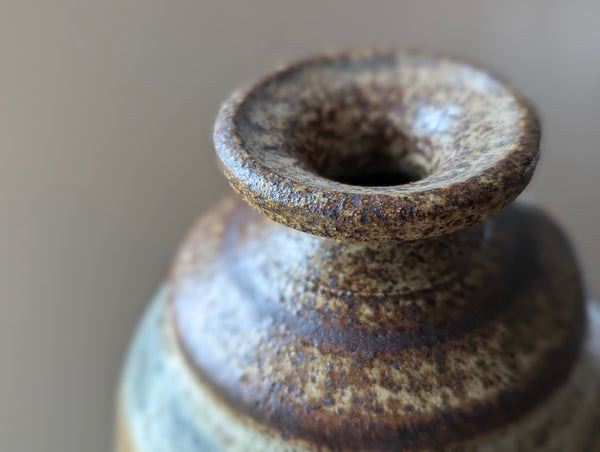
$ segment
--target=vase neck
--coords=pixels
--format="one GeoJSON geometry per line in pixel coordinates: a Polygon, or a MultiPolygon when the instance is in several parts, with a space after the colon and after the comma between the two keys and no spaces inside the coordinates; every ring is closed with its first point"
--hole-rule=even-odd
{"type": "Polygon", "coordinates": [[[272,236],[263,255],[272,262],[267,263],[269,278],[265,272],[265,279],[272,279],[274,268],[280,276],[281,281],[306,280],[306,271],[312,273],[308,278],[316,285],[328,291],[355,296],[390,296],[430,290],[455,279],[469,268],[476,253],[484,248],[492,224],[486,221],[455,233],[423,240],[404,242],[349,242],[314,236],[271,223],[276,232],[272,236]],[[285,254],[281,254],[282,249],[286,250],[285,254]]]}
{"type": "Polygon", "coordinates": [[[394,295],[429,290],[454,279],[468,268],[474,253],[481,249],[484,243],[485,224],[479,224],[473,227],[444,236],[409,242],[347,242],[323,239],[316,239],[320,242],[319,250],[310,259],[319,260],[313,264],[322,270],[321,277],[324,282],[340,291],[360,295],[394,295]]]}

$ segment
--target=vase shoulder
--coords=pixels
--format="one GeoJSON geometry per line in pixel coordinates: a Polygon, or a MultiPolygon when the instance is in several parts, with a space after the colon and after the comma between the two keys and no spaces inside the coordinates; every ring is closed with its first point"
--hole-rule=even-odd
{"type": "MultiPolygon", "coordinates": [[[[528,254],[544,243],[544,254],[566,246],[566,254],[552,261],[564,270],[554,270],[556,292],[542,290],[541,272],[536,268],[534,277],[521,275],[520,295],[479,320],[480,324],[455,327],[461,334],[451,338],[423,338],[427,329],[390,350],[375,341],[368,352],[353,350],[328,343],[332,337],[317,337],[318,322],[342,322],[345,313],[313,305],[318,314],[307,320],[308,311],[260,291],[249,297],[247,289],[255,275],[247,268],[239,274],[234,261],[243,261],[239,254],[256,251],[238,244],[265,239],[266,230],[281,227],[252,213],[232,197],[210,210],[195,226],[180,251],[170,283],[160,291],[139,328],[129,354],[120,392],[119,452],[249,450],[288,450],[292,451],[357,449],[363,440],[369,442],[365,449],[430,450],[476,451],[498,451],[591,450],[600,397],[600,353],[599,344],[600,306],[588,304],[590,328],[582,328],[582,296],[571,253],[555,225],[536,209],[517,207],[514,213],[532,227],[547,222],[545,228],[534,230],[536,239],[521,250],[528,254]],[[217,282],[210,271],[222,272],[228,266],[235,275],[217,282]],[[306,419],[318,421],[319,431],[327,431],[327,438],[313,434],[306,419]],[[178,305],[193,316],[186,325],[178,315],[178,305]],[[568,286],[575,299],[560,301],[568,286]],[[565,343],[564,335],[568,330],[573,338],[565,343]],[[552,382],[539,382],[550,375],[552,382]]],[[[373,305],[361,314],[348,315],[347,323],[376,332],[365,337],[365,342],[373,340],[379,330],[368,315],[373,305]]],[[[392,340],[414,328],[425,316],[407,305],[403,323],[392,340]]]]}
{"type": "Polygon", "coordinates": [[[577,266],[569,246],[560,230],[538,209],[514,205],[483,224],[483,228],[465,231],[473,239],[461,238],[458,255],[455,242],[447,238],[435,245],[433,256],[445,256],[460,269],[449,279],[423,281],[427,274],[408,272],[415,280],[412,286],[378,285],[374,282],[407,281],[402,261],[418,263],[424,253],[415,256],[399,247],[397,256],[386,247],[384,259],[398,259],[394,274],[374,271],[372,287],[363,282],[372,262],[380,269],[376,248],[314,237],[267,220],[234,198],[229,198],[201,219],[181,248],[171,276],[173,319],[185,354],[202,381],[241,412],[287,436],[304,439],[335,449],[356,445],[406,449],[436,447],[443,443],[461,442],[495,430],[526,414],[567,381],[579,353],[585,329],[584,299],[577,266]],[[363,293],[357,293],[352,277],[344,273],[361,274],[363,293]]]}

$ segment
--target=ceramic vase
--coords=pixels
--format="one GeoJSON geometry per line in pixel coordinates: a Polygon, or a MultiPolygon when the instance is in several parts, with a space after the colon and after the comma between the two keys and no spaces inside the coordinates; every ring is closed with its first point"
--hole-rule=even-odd
{"type": "Polygon", "coordinates": [[[123,452],[370,450],[411,451],[600,451],[600,309],[587,299],[575,255],[564,233],[545,213],[529,203],[513,202],[529,182],[539,157],[540,127],[536,114],[524,99],[484,70],[444,56],[400,50],[357,50],[315,56],[277,69],[261,80],[233,93],[220,110],[213,135],[220,166],[237,194],[222,199],[199,219],[177,252],[168,281],[157,294],[140,325],[129,352],[119,392],[116,450],[123,452]]]}

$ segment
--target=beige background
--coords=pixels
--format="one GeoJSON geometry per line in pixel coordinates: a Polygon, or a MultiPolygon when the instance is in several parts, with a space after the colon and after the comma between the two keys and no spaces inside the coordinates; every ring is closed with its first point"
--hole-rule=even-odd
{"type": "Polygon", "coordinates": [[[468,2],[286,1],[235,2],[169,1],[97,1],[0,2],[0,451],[107,451],[110,447],[112,398],[118,370],[129,336],[150,295],[165,276],[173,250],[191,222],[227,188],[216,167],[211,144],[211,125],[220,101],[238,84],[253,79],[279,62],[317,51],[360,44],[400,45],[447,51],[473,59],[503,75],[538,106],[544,125],[543,157],[530,191],[566,228],[578,247],[596,290],[600,289],[600,246],[596,236],[600,222],[598,169],[600,165],[600,2],[468,2]]]}

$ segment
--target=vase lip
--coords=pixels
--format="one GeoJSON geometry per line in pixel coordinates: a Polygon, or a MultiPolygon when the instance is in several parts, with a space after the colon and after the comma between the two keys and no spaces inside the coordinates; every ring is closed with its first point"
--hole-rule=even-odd
{"type": "Polygon", "coordinates": [[[308,233],[342,240],[369,241],[417,240],[451,233],[483,220],[513,201],[529,182],[539,157],[540,127],[536,114],[528,103],[501,81],[473,65],[442,55],[403,49],[384,50],[359,48],[309,57],[280,67],[257,82],[235,91],[222,105],[215,122],[214,143],[221,166],[232,187],[253,207],[277,222],[308,233]],[[375,169],[375,183],[348,183],[345,172],[364,175],[375,169]],[[389,167],[410,180],[379,185],[389,167]]]}

